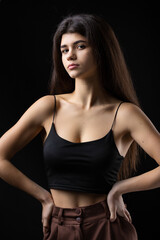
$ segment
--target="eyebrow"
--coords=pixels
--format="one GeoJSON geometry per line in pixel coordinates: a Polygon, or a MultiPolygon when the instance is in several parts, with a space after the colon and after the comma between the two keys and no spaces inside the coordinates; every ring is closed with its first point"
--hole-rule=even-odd
{"type": "MultiPolygon", "coordinates": [[[[87,42],[84,40],[80,40],[76,41],[72,44],[75,45],[81,42],[87,42]]],[[[65,44],[63,45],[61,45],[60,48],[64,48],[68,46],[65,44]]]]}

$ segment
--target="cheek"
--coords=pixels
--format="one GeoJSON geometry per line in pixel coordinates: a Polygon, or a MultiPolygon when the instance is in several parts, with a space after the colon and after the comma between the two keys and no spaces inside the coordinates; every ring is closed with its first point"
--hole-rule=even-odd
{"type": "Polygon", "coordinates": [[[65,61],[63,57],[61,58],[63,66],[65,67],[65,61]]]}
{"type": "Polygon", "coordinates": [[[67,64],[66,60],[62,57],[62,63],[66,71],[67,71],[67,64]]]}
{"type": "Polygon", "coordinates": [[[96,63],[96,62],[93,55],[91,51],[89,51],[85,53],[84,58],[83,58],[85,63],[88,63],[88,65],[92,65],[96,63]]]}
{"type": "Polygon", "coordinates": [[[91,69],[91,68],[95,68],[96,64],[97,65],[95,60],[91,54],[88,54],[88,55],[85,60],[84,65],[84,67],[91,69]]]}

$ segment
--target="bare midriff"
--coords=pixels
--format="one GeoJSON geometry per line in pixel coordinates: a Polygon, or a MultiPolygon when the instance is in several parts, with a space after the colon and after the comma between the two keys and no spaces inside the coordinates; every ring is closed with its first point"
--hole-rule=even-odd
{"type": "Polygon", "coordinates": [[[63,208],[71,208],[87,206],[95,204],[104,200],[106,200],[107,196],[106,194],[105,194],[86,193],[73,191],[63,190],[51,189],[51,193],[54,201],[55,206],[63,208]]]}

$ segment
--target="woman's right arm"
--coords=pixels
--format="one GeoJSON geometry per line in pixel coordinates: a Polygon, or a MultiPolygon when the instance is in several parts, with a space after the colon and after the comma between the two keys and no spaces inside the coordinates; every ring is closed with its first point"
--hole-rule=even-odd
{"type": "Polygon", "coordinates": [[[26,145],[36,136],[43,130],[44,123],[49,116],[53,113],[54,103],[53,96],[45,96],[36,101],[22,116],[17,123],[4,134],[0,139],[0,177],[9,184],[24,191],[32,196],[39,201],[42,205],[43,209],[42,216],[43,226],[49,224],[44,222],[46,222],[53,206],[53,200],[51,194],[45,189],[30,179],[26,176],[13,165],[10,160],[11,160],[15,153],[22,149],[26,145]],[[50,211],[48,209],[50,205],[50,211]]]}

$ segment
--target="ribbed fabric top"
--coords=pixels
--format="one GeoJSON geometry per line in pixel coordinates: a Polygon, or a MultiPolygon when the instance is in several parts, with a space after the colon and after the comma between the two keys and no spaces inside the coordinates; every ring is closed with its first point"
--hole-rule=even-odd
{"type": "MultiPolygon", "coordinates": [[[[115,143],[112,128],[119,108],[122,103],[122,101],[118,106],[115,114],[111,129],[105,136],[96,140],[86,142],[76,143],[71,142],[59,136],[56,131],[55,126],[53,121],[50,131],[46,140],[43,147],[44,161],[48,183],[49,188],[65,190],[69,190],[92,193],[107,194],[110,190],[117,179],[117,175],[124,157],[120,155],[115,143]]],[[[55,103],[54,116],[56,109],[56,98],[54,94],[55,99],[55,103]]]]}

